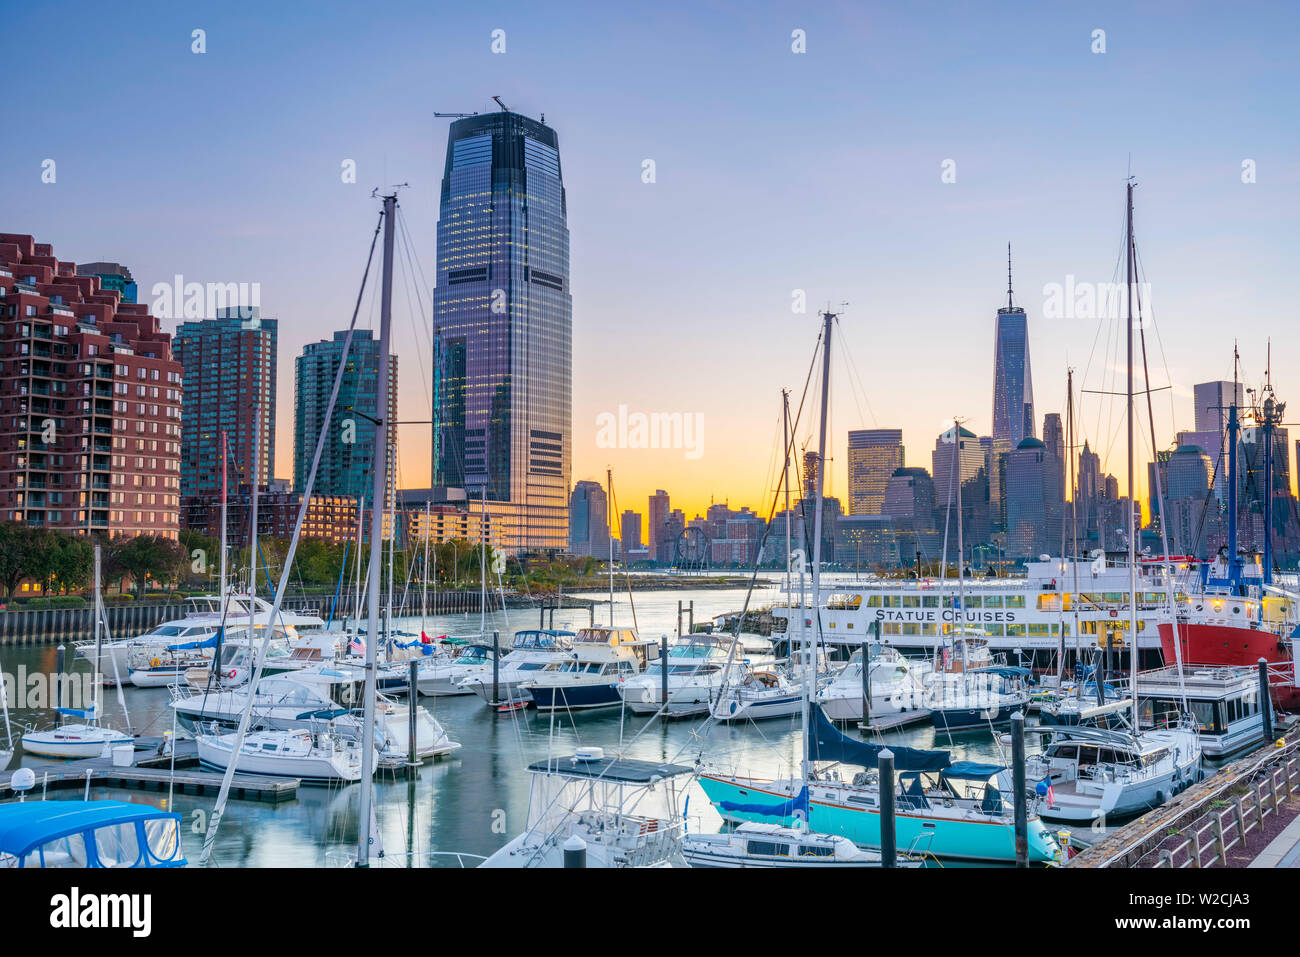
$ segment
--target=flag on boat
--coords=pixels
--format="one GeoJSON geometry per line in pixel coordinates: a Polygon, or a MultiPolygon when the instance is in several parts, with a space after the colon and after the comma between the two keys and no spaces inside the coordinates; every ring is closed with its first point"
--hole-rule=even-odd
{"type": "Polygon", "coordinates": [[[350,641],[348,647],[349,652],[359,654],[365,654],[365,643],[360,639],[359,635],[354,635],[350,641]]]}

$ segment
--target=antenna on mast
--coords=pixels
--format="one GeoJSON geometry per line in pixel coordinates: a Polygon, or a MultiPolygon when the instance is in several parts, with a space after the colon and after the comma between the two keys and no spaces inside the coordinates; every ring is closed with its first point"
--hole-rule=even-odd
{"type": "Polygon", "coordinates": [[[1012,243],[1008,242],[1008,310],[1014,309],[1012,294],[1012,267],[1011,244],[1012,243]]]}

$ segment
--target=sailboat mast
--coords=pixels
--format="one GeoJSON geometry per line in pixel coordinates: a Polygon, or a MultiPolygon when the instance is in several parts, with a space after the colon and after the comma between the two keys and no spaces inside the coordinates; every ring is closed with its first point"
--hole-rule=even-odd
{"type": "Polygon", "coordinates": [[[222,479],[221,483],[220,534],[219,585],[220,607],[224,617],[226,598],[228,515],[228,486],[227,433],[223,430],[220,434],[222,479]]]}
{"type": "Polygon", "coordinates": [[[486,552],[488,545],[488,535],[486,506],[487,496],[487,481],[485,476],[481,491],[480,553],[480,640],[484,637],[486,630],[485,618],[487,597],[486,552]]]}
{"type": "Polygon", "coordinates": [[[785,572],[785,590],[788,609],[791,595],[791,577],[792,545],[789,476],[790,468],[790,454],[791,448],[789,418],[789,391],[783,389],[783,436],[784,468],[783,475],[786,551],[785,572]]]}
{"type": "Polygon", "coordinates": [[[373,812],[373,776],[375,758],[374,737],[376,698],[376,654],[378,623],[381,548],[384,512],[381,506],[388,477],[390,368],[390,341],[396,196],[391,194],[383,197],[384,219],[384,245],[381,288],[381,305],[375,429],[370,540],[371,544],[368,573],[367,631],[364,690],[364,724],[360,742],[362,763],[358,836],[357,867],[368,867],[372,835],[371,820],[373,812]]]}
{"type": "MultiPolygon", "coordinates": [[[[824,479],[827,447],[827,436],[832,334],[833,324],[837,316],[828,310],[824,314],[822,380],[818,456],[815,478],[815,502],[812,583],[812,607],[820,623],[820,571],[822,544],[824,479]]],[[[805,632],[801,652],[804,656],[804,679],[802,715],[802,731],[804,744],[802,761],[803,779],[808,780],[810,773],[807,742],[809,732],[811,703],[814,692],[815,670],[812,665],[815,655],[805,632]]],[[[815,636],[820,628],[814,630],[815,636]]]]}
{"type": "Polygon", "coordinates": [[[1137,601],[1136,537],[1137,533],[1135,483],[1134,374],[1133,327],[1134,256],[1132,180],[1126,186],[1126,257],[1127,299],[1126,322],[1127,358],[1127,388],[1126,393],[1128,493],[1128,545],[1130,628],[1130,680],[1134,730],[1138,725],[1137,670],[1137,601]]]}
{"type": "MultiPolygon", "coordinates": [[[[1071,546],[1072,588],[1071,603],[1073,614],[1072,629],[1075,641],[1075,665],[1079,666],[1081,652],[1080,643],[1078,605],[1079,600],[1078,561],[1078,536],[1077,503],[1079,495],[1076,470],[1077,458],[1075,446],[1076,442],[1074,420],[1072,374],[1073,369],[1067,371],[1067,442],[1071,495],[1071,546]]],[[[1062,627],[1061,656],[1063,660],[1064,644],[1064,633],[1062,627]]],[[[1082,684],[1079,682],[1077,690],[1080,697],[1082,693],[1082,684]]],[[[1063,676],[1064,663],[1062,659],[1061,672],[1063,676]]],[[[1058,675],[1058,691],[1060,685],[1058,675]]]]}
{"type": "MultiPolygon", "coordinates": [[[[609,624],[612,629],[614,623],[614,599],[613,595],[614,583],[614,567],[611,545],[611,553],[608,557],[609,583],[609,624]]],[[[607,489],[612,489],[612,469],[607,467],[607,489]]],[[[607,497],[607,517],[608,515],[608,499],[607,497]]]]}
{"type": "MultiPolygon", "coordinates": [[[[256,414],[256,404],[254,402],[253,450],[250,481],[250,570],[248,600],[249,630],[249,650],[253,651],[256,634],[255,627],[255,610],[256,576],[258,552],[258,480],[259,476],[258,461],[258,428],[256,414]]],[[[271,623],[268,619],[267,626],[270,635],[271,623]]]]}
{"type": "MultiPolygon", "coordinates": [[[[102,665],[102,640],[100,610],[101,570],[101,545],[95,544],[94,551],[93,609],[95,650],[95,673],[94,678],[95,696],[93,708],[95,724],[99,722],[99,712],[102,696],[102,690],[103,678],[101,673],[102,665]]],[[[6,722],[8,717],[6,711],[6,722]]]]}

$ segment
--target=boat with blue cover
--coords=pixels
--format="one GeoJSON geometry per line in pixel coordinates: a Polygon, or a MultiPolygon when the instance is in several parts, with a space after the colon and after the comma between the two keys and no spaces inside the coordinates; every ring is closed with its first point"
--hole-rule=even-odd
{"type": "Polygon", "coordinates": [[[0,868],[83,868],[180,867],[186,864],[180,841],[181,815],[147,805],[109,800],[55,800],[0,804],[0,868]]]}
{"type": "MultiPolygon", "coordinates": [[[[772,822],[788,827],[803,819],[811,831],[846,837],[859,847],[880,848],[880,823],[878,757],[885,746],[852,740],[839,731],[816,705],[805,758],[813,768],[820,761],[862,767],[847,780],[832,771],[813,770],[811,774],[778,779],[761,779],[704,771],[699,776],[700,785],[721,816],[729,822],[772,822]]],[[[896,788],[896,833],[899,850],[957,860],[1012,863],[1015,859],[1013,790],[1010,771],[1001,765],[951,761],[948,751],[931,751],[895,746],[896,788]]],[[[1028,811],[1029,861],[1043,863],[1059,859],[1060,849],[1053,835],[1038,816],[1035,800],[1031,799],[1028,811]]]]}

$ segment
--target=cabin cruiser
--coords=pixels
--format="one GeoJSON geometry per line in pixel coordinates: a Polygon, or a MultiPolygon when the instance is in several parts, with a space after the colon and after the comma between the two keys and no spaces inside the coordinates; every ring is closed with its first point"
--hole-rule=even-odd
{"type": "Polygon", "coordinates": [[[493,700],[493,673],[491,668],[461,679],[460,685],[493,706],[520,701],[530,701],[528,694],[519,688],[520,683],[531,678],[551,664],[568,658],[574,632],[559,630],[536,629],[516,632],[509,651],[500,659],[495,677],[497,699],[493,700]]]}
{"type": "Polygon", "coordinates": [[[636,714],[654,714],[662,709],[665,716],[678,717],[707,713],[713,696],[722,683],[730,654],[731,637],[697,634],[680,638],[668,651],[666,658],[650,664],[644,672],[623,682],[619,690],[625,706],[636,714]],[[668,703],[664,708],[663,687],[665,669],[667,671],[668,703]]]}
{"type": "Polygon", "coordinates": [[[464,680],[482,675],[486,672],[489,676],[497,653],[491,645],[477,643],[463,646],[454,659],[425,658],[417,663],[417,686],[419,694],[430,696],[446,696],[472,694],[473,689],[462,686],[464,680]]]}
{"type": "Polygon", "coordinates": [[[679,790],[693,771],[687,766],[627,758],[606,757],[600,747],[579,748],[573,755],[550,758],[530,765],[531,785],[526,830],[492,855],[480,866],[490,868],[563,867],[566,849],[584,843],[587,868],[685,866],[681,846],[684,823],[678,806],[679,790]]]}
{"type": "MultiPolygon", "coordinates": [[[[247,631],[251,612],[256,626],[262,629],[273,606],[263,599],[253,596],[250,604],[249,595],[232,592],[227,595],[227,606],[223,613],[221,597],[216,595],[196,596],[187,599],[188,610],[185,617],[164,622],[138,636],[101,642],[99,669],[108,680],[129,680],[130,656],[133,651],[148,652],[165,649],[170,645],[192,644],[194,648],[210,647],[216,644],[212,639],[224,625],[228,638],[247,631]],[[210,640],[210,646],[197,644],[210,640]]],[[[290,640],[296,639],[300,632],[323,628],[325,623],[318,616],[300,614],[282,609],[277,617],[276,630],[290,640]]],[[[74,644],[75,654],[94,664],[96,642],[91,639],[74,644]]],[[[149,654],[142,661],[149,662],[155,655],[149,654]]]]}
{"type": "Polygon", "coordinates": [[[710,707],[710,713],[714,720],[724,722],[790,717],[800,713],[803,703],[803,676],[792,677],[779,667],[757,668],[743,663],[732,668],[731,673],[717,692],[710,707]]]}
{"type": "MultiPolygon", "coordinates": [[[[339,736],[330,727],[319,731],[299,728],[291,730],[271,730],[250,732],[245,736],[236,759],[235,770],[240,773],[299,778],[305,781],[330,782],[353,782],[362,778],[362,753],[358,743],[339,736]]],[[[201,764],[223,770],[229,768],[238,733],[195,735],[201,764]]]]}
{"type": "Polygon", "coordinates": [[[658,657],[658,642],[640,639],[632,629],[595,626],[578,630],[567,659],[549,664],[534,677],[520,683],[520,689],[527,692],[538,710],[590,710],[621,705],[619,684],[641,672],[648,662],[658,657]]]}
{"type": "MultiPolygon", "coordinates": [[[[682,851],[687,863],[693,868],[783,868],[810,867],[814,869],[861,867],[880,867],[882,863],[881,851],[861,849],[846,837],[813,832],[805,828],[787,827],[770,823],[744,822],[733,830],[715,834],[691,834],[683,838],[682,851]]],[[[923,867],[923,859],[899,855],[896,861],[897,867],[923,867]]]]}
{"type": "MultiPolygon", "coordinates": [[[[924,677],[929,670],[928,661],[906,659],[894,648],[873,644],[870,648],[870,667],[866,679],[871,698],[870,715],[874,717],[890,716],[923,708],[924,677]]],[[[816,699],[830,719],[837,721],[863,720],[864,715],[862,653],[855,651],[847,664],[817,695],[816,699]]]]}
{"type": "Polygon", "coordinates": [[[1196,728],[1181,720],[1165,727],[1134,733],[1131,729],[1078,726],[1056,728],[1042,753],[1028,757],[1026,767],[1029,781],[1038,781],[1043,817],[1074,822],[1088,822],[1128,816],[1159,806],[1179,791],[1201,779],[1201,750],[1196,728]]]}
{"type": "Polygon", "coordinates": [[[1139,727],[1145,729],[1161,728],[1178,719],[1184,698],[1198,735],[1203,755],[1211,760],[1222,760],[1250,747],[1259,745],[1264,739],[1264,708],[1272,705],[1261,695],[1257,668],[1243,667],[1182,665],[1181,672],[1177,664],[1138,674],[1139,727]]]}

